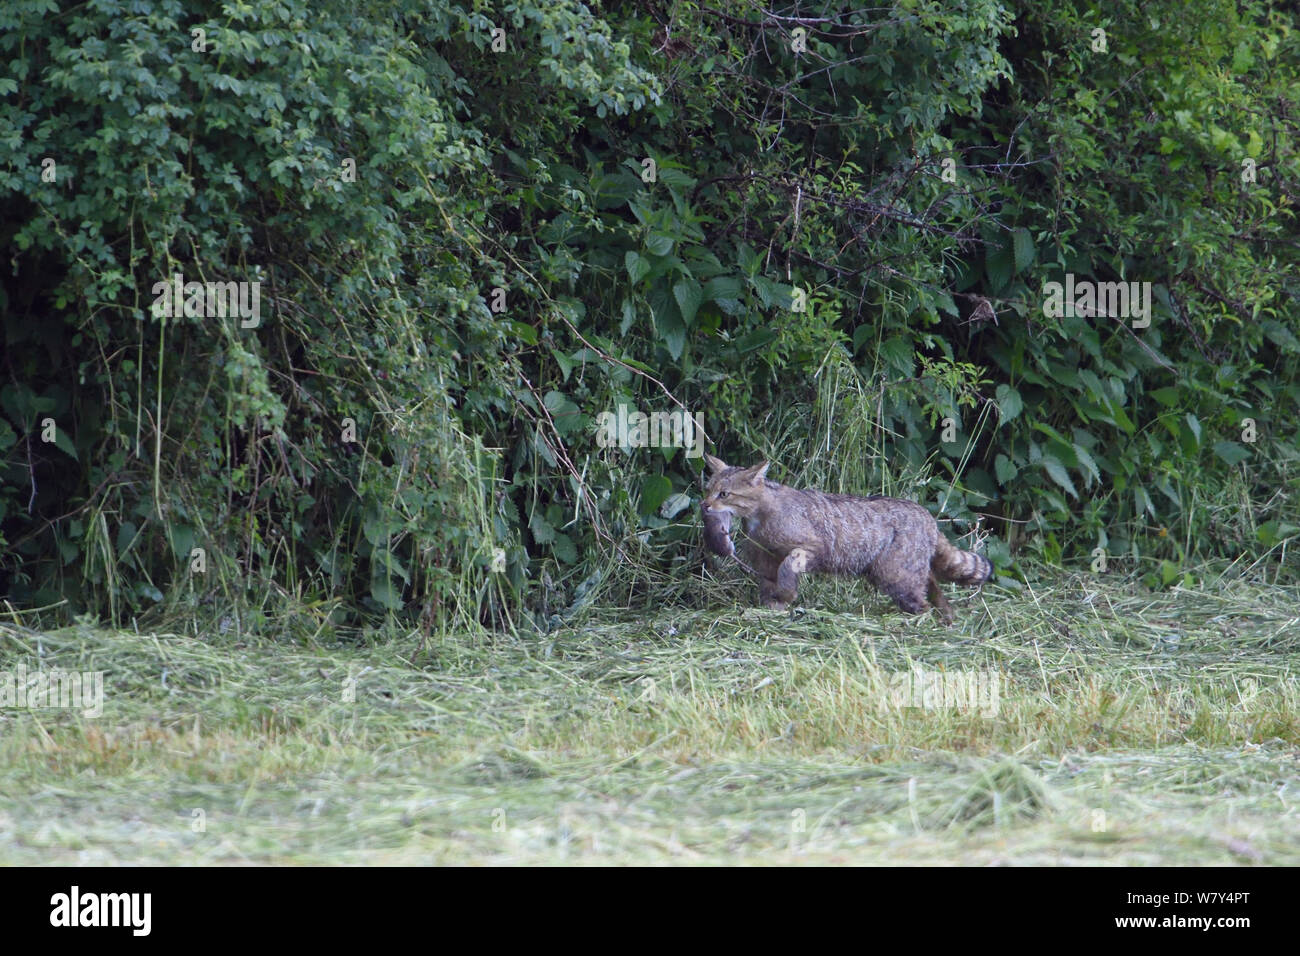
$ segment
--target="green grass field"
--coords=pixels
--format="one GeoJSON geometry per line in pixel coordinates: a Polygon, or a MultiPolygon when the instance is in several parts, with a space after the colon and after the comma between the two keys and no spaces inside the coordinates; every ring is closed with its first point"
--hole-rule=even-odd
{"type": "Polygon", "coordinates": [[[1300,591],[1264,583],[1212,579],[1201,589],[1152,593],[1114,578],[1061,576],[1013,592],[993,586],[957,605],[956,626],[902,615],[866,589],[820,588],[795,615],[720,603],[709,611],[588,612],[576,626],[546,635],[365,639],[293,640],[269,634],[112,632],[86,625],[40,634],[11,616],[0,628],[0,666],[105,672],[104,713],[92,720],[71,709],[0,708],[0,864],[453,863],[1300,864],[1300,591]]]}

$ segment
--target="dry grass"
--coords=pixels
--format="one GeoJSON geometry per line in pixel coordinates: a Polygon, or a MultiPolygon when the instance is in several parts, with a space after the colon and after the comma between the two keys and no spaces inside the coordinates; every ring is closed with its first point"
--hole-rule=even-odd
{"type": "Polygon", "coordinates": [[[793,615],[733,607],[646,615],[599,609],[559,632],[526,638],[445,635],[418,653],[417,637],[324,645],[260,635],[110,633],[87,625],[49,633],[0,624],[0,671],[18,666],[106,671],[104,715],[92,720],[69,710],[0,710],[0,863],[819,862],[889,863],[1300,864],[1296,806],[1300,799],[1300,593],[1241,580],[1154,595],[1108,579],[1057,577],[1016,594],[991,587],[959,611],[957,627],[901,616],[873,598],[865,613],[844,609],[844,592],[810,592],[809,610],[793,615]],[[976,693],[960,703],[911,696],[917,674],[976,693]]]}

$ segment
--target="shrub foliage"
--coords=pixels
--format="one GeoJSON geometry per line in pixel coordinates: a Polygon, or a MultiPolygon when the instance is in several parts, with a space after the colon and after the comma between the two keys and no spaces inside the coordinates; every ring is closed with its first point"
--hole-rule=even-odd
{"type": "Polygon", "coordinates": [[[396,613],[438,622],[555,623],[597,597],[641,603],[676,593],[695,553],[699,461],[674,448],[605,447],[595,438],[602,411],[698,412],[716,453],[742,462],[770,457],[779,480],[916,495],[945,517],[981,527],[994,560],[1013,577],[1026,554],[1049,563],[1128,562],[1160,586],[1183,580],[1190,557],[1250,555],[1279,565],[1300,527],[1296,506],[1300,397],[1296,220],[1300,37],[1293,13],[1258,2],[902,0],[884,7],[762,5],[748,0],[638,4],[282,1],[275,4],[16,0],[0,11],[0,232],[4,357],[0,393],[0,577],[12,604],[125,619],[175,608],[253,618],[309,608],[343,622],[396,613]],[[162,308],[177,275],[182,283],[258,283],[258,318],[162,308]],[[1049,283],[1111,290],[1108,304],[1053,309],[1049,283]]]}

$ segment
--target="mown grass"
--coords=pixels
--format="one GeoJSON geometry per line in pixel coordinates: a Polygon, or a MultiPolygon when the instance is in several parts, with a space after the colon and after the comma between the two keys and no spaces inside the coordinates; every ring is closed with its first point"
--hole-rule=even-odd
{"type": "Polygon", "coordinates": [[[0,671],[18,666],[105,672],[105,712],[96,720],[68,710],[0,709],[0,863],[787,863],[1300,863],[1300,592],[1240,579],[1155,594],[1110,578],[1060,576],[1017,592],[992,587],[959,608],[956,627],[902,615],[864,591],[812,590],[804,610],[793,615],[725,604],[707,610],[591,611],[575,626],[544,635],[285,641],[272,634],[112,632],[86,625],[40,634],[13,618],[0,627],[0,671]],[[897,696],[902,674],[967,674],[998,694],[955,707],[897,696]],[[844,593],[869,601],[865,612],[844,607],[844,593]]]}

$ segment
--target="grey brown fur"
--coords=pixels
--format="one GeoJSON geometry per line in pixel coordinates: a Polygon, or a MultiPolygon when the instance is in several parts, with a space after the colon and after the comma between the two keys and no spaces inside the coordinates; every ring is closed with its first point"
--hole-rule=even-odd
{"type": "Polygon", "coordinates": [[[759,577],[760,599],[769,607],[783,608],[796,599],[799,574],[820,572],[864,576],[908,613],[920,613],[933,604],[945,621],[951,621],[951,609],[939,586],[940,581],[976,586],[992,577],[992,564],[981,555],[958,549],[948,542],[927,510],[915,502],[880,496],[862,497],[791,488],[766,479],[767,462],[747,468],[732,467],[711,456],[705,456],[712,471],[702,508],[706,542],[717,555],[732,545],[727,533],[733,515],[745,518],[746,541],[742,544],[741,557],[759,577]]]}

